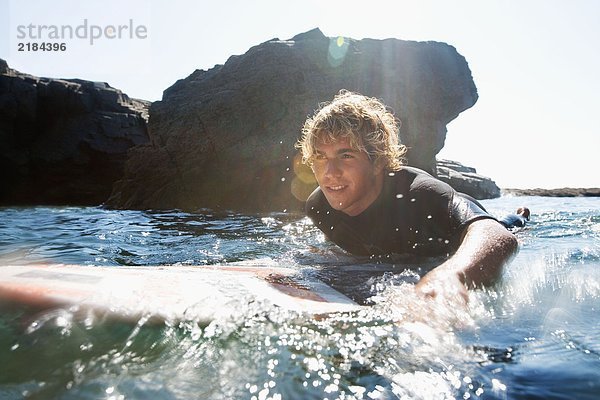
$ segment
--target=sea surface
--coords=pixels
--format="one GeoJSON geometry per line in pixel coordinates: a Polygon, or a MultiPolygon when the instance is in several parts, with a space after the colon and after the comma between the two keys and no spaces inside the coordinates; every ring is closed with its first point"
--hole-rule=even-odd
{"type": "Polygon", "coordinates": [[[193,320],[149,325],[143,317],[136,324],[81,317],[64,308],[32,314],[28,309],[10,308],[0,311],[0,399],[457,399],[600,399],[600,198],[504,197],[483,202],[490,212],[499,217],[525,204],[532,210],[532,220],[526,228],[516,232],[521,247],[497,286],[483,291],[472,291],[468,308],[441,308],[414,295],[413,284],[436,260],[379,260],[355,258],[337,249],[303,216],[283,213],[263,215],[218,214],[203,210],[198,213],[106,210],[100,207],[50,207],[0,208],[0,265],[48,263],[118,266],[131,265],[204,265],[260,259],[295,268],[313,268],[325,282],[370,305],[366,311],[315,319],[260,305],[202,327],[193,320]]]}

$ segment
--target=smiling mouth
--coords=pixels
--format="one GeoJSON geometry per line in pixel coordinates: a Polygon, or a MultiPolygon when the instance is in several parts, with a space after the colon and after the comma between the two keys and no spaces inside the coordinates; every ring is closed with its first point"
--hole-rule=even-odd
{"type": "Polygon", "coordinates": [[[331,191],[339,191],[344,189],[348,186],[344,185],[339,185],[335,186],[327,186],[327,189],[331,191]]]}

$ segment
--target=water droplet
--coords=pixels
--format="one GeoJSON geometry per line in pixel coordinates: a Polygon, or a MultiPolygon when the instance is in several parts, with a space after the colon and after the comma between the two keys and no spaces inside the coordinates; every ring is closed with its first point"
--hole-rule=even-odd
{"type": "Polygon", "coordinates": [[[81,344],[79,347],[81,351],[88,351],[92,349],[93,348],[93,344],[91,343],[83,343],[85,344],[81,344]]]}
{"type": "Polygon", "coordinates": [[[492,388],[495,390],[500,390],[504,391],[506,390],[506,386],[497,379],[492,379],[492,388]]]}
{"type": "Polygon", "coordinates": [[[283,182],[287,179],[284,177],[282,177],[281,180],[283,182]]]}
{"type": "Polygon", "coordinates": [[[405,196],[402,194],[396,194],[396,198],[399,199],[401,199],[405,196]]]}

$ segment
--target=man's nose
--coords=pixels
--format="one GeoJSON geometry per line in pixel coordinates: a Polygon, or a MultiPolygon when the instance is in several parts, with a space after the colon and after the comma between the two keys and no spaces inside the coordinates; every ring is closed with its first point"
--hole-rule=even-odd
{"type": "Polygon", "coordinates": [[[325,166],[325,174],[326,176],[337,177],[341,175],[342,174],[342,170],[340,167],[339,162],[337,159],[333,158],[334,159],[328,159],[325,166]]]}

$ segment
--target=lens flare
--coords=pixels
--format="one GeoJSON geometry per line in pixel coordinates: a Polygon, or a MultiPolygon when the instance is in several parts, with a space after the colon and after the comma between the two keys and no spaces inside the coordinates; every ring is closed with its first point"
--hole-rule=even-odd
{"type": "Polygon", "coordinates": [[[329,64],[333,67],[337,67],[341,65],[344,61],[350,44],[348,40],[340,36],[336,38],[331,38],[328,50],[328,54],[327,56],[329,64]]]}
{"type": "Polygon", "coordinates": [[[291,184],[291,190],[293,195],[299,200],[304,202],[316,187],[316,180],[312,171],[308,166],[302,163],[302,158],[301,154],[297,154],[294,158],[293,163],[293,168],[295,176],[291,184]]]}

